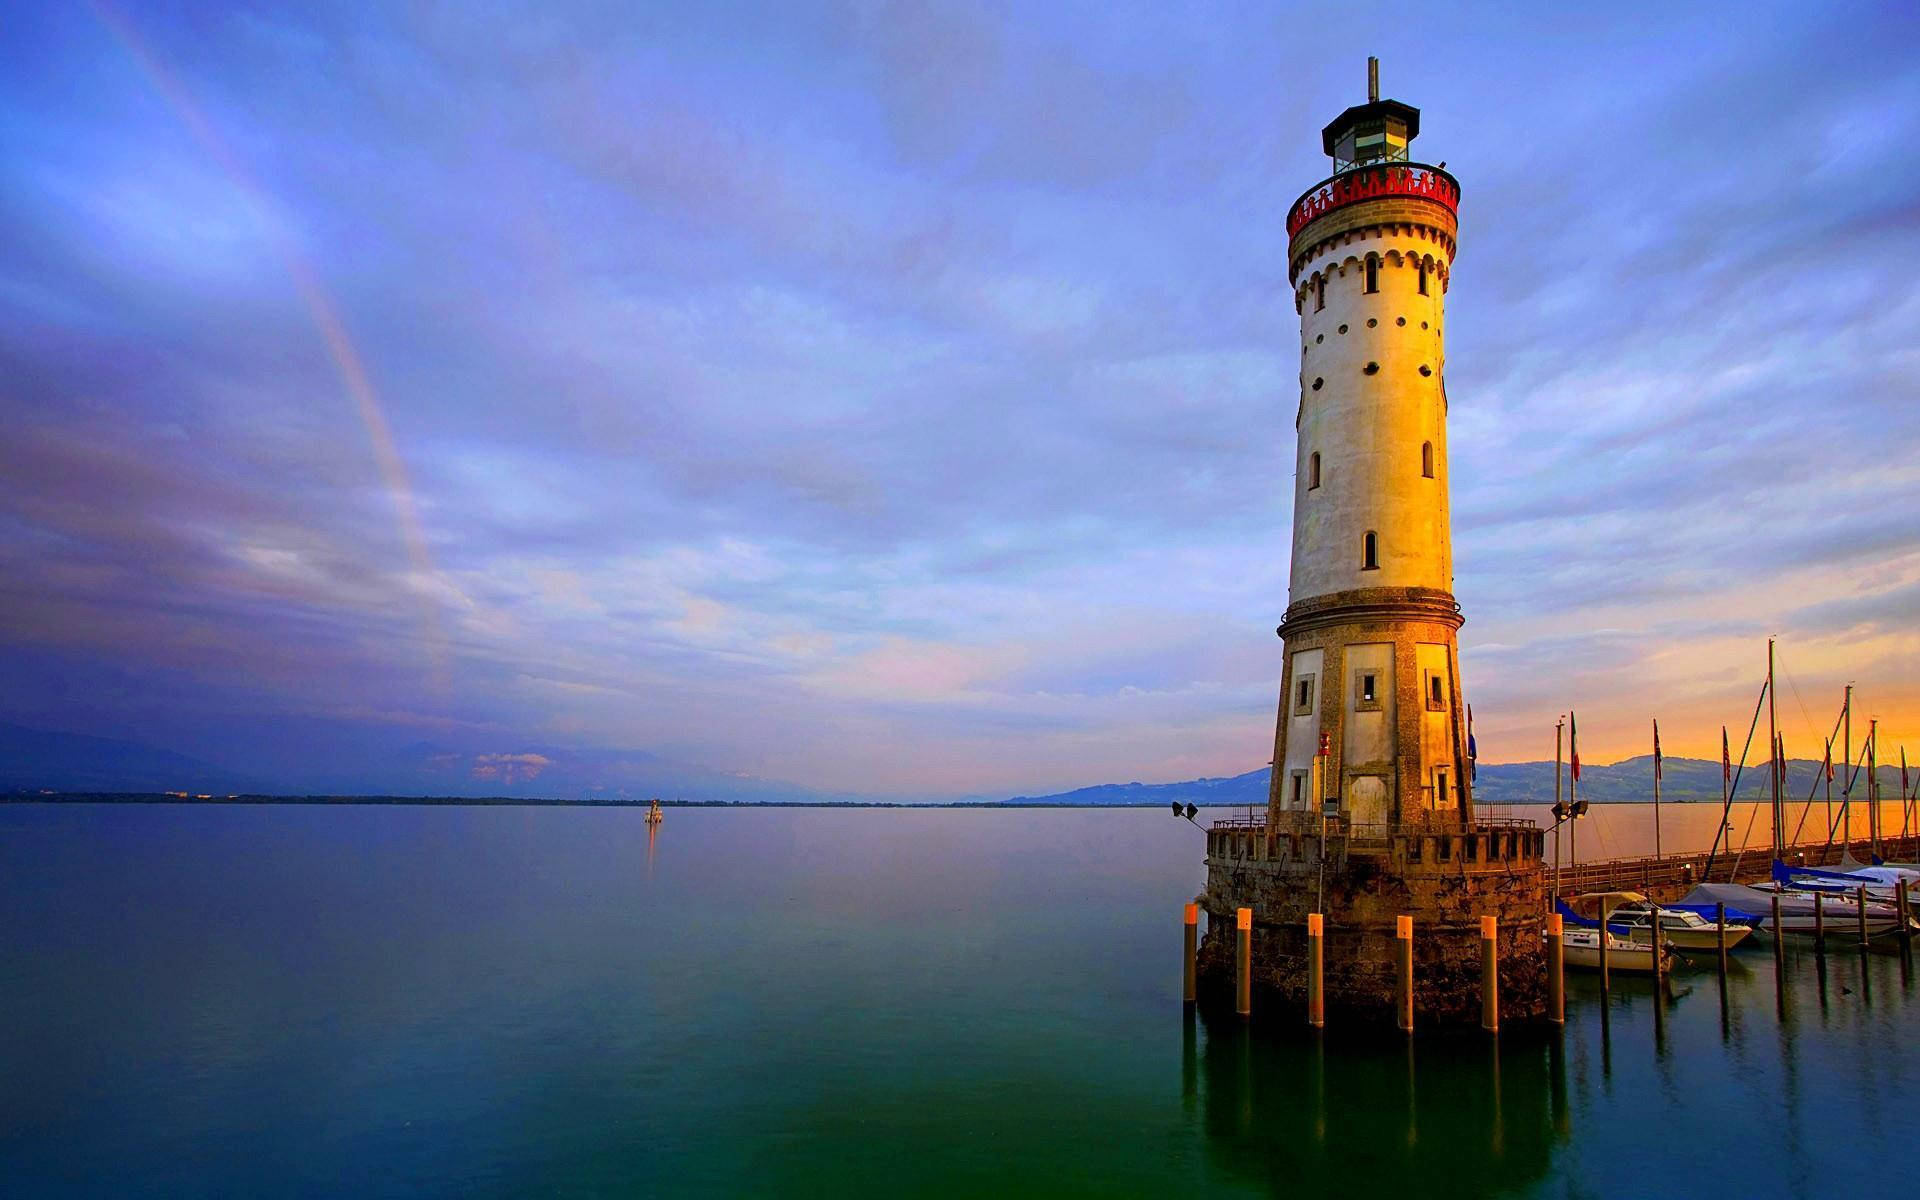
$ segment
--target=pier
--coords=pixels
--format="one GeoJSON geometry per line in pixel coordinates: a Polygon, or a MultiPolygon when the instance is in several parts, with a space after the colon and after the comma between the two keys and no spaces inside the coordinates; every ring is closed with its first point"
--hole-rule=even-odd
{"type": "MultiPolygon", "coordinates": [[[[1767,845],[1739,850],[1722,849],[1710,859],[1706,851],[1630,857],[1562,864],[1557,873],[1549,866],[1555,889],[1560,895],[1627,890],[1641,892],[1658,901],[1671,903],[1699,883],[1753,883],[1770,879],[1773,856],[1767,845]]],[[[1837,867],[1850,850],[1852,860],[1864,864],[1873,862],[1873,846],[1869,839],[1857,838],[1851,841],[1819,841],[1790,844],[1782,851],[1781,860],[1791,866],[1837,867]]],[[[1920,855],[1920,835],[1880,837],[1879,856],[1889,861],[1912,862],[1920,855]]]]}

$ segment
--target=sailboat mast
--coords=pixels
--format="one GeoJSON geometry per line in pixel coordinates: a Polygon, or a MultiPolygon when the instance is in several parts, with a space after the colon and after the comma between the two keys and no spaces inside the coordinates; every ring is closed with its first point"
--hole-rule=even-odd
{"type": "Polygon", "coordinates": [[[1653,723],[1653,755],[1654,761],[1653,810],[1655,846],[1655,859],[1660,858],[1662,854],[1661,845],[1660,811],[1661,793],[1662,762],[1657,722],[1657,718],[1653,723]]]}
{"type": "Polygon", "coordinates": [[[1880,856],[1877,775],[1877,718],[1870,721],[1870,730],[1866,745],[1866,755],[1868,776],[1869,830],[1870,857],[1877,860],[1880,856]]]}
{"type": "Polygon", "coordinates": [[[1851,695],[1853,686],[1850,682],[1846,687],[1843,709],[1843,748],[1845,759],[1842,769],[1843,788],[1842,805],[1842,824],[1843,844],[1851,844],[1850,801],[1852,782],[1851,735],[1850,731],[1851,713],[1851,695]]]}
{"type": "Polygon", "coordinates": [[[1767,680],[1769,731],[1769,749],[1771,768],[1771,798],[1774,854],[1776,858],[1781,857],[1783,850],[1781,842],[1781,786],[1778,755],[1777,724],[1774,688],[1775,642],[1773,638],[1768,639],[1768,667],[1767,680]]]}

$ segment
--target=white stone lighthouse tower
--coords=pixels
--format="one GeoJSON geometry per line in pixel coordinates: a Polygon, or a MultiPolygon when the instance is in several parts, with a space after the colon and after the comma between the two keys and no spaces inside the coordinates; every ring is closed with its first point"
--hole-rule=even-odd
{"type": "Polygon", "coordinates": [[[1306,191],[1288,212],[1289,274],[1300,319],[1300,379],[1290,597],[1280,628],[1285,654],[1270,793],[1269,827],[1320,807],[1354,826],[1471,824],[1471,790],[1457,643],[1462,618],[1452,592],[1445,378],[1445,301],[1455,247],[1458,183],[1446,170],[1410,161],[1408,147],[1419,131],[1419,110],[1378,96],[1377,60],[1369,60],[1369,102],[1342,112],[1322,132],[1334,174],[1306,191]]]}

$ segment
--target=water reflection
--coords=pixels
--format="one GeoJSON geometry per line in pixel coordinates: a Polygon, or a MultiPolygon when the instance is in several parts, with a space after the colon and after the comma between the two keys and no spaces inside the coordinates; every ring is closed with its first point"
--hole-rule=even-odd
{"type": "Polygon", "coordinates": [[[1204,1018],[1206,1036],[1198,1052],[1209,1161],[1234,1178],[1286,1195],[1326,1185],[1357,1196],[1416,1187],[1422,1195],[1468,1196],[1523,1187],[1543,1177],[1569,1127],[1564,1050],[1552,1034],[1520,1032],[1491,1038],[1475,1034],[1368,1037],[1271,1030],[1228,1015],[1204,1018]]]}

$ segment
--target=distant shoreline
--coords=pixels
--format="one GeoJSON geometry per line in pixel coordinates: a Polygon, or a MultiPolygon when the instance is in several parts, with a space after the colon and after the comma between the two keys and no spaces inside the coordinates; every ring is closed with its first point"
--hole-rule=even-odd
{"type": "MultiPolygon", "coordinates": [[[[283,795],[250,794],[218,795],[183,795],[172,793],[35,792],[0,792],[0,804],[115,804],[232,806],[306,805],[310,806],[541,807],[568,808],[649,808],[653,799],[586,799],[487,797],[283,795]]],[[[878,809],[1099,809],[1169,809],[1169,801],[1072,803],[1026,800],[921,802],[856,801],[659,800],[661,808],[878,809]]],[[[1490,802],[1475,807],[1499,808],[1552,803],[1545,801],[1490,802]]],[[[1248,804],[1197,805],[1203,811],[1246,809],[1248,804]]],[[[1647,804],[1641,800],[1617,801],[1595,800],[1601,804],[1647,804]]],[[[1695,802],[1675,799],[1667,804],[1689,804],[1695,802]]],[[[1264,809],[1264,803],[1250,807],[1264,809]]]]}
{"type": "MultiPolygon", "coordinates": [[[[649,808],[654,799],[576,799],[554,798],[289,795],[240,794],[220,796],[185,796],[169,793],[73,793],[13,792],[0,794],[0,804],[126,804],[222,806],[306,805],[311,806],[553,807],[558,808],[649,808]]],[[[785,801],[659,800],[661,808],[878,809],[1168,809],[1167,802],[1091,804],[1009,801],[890,802],[886,801],[785,801]]],[[[1247,805],[1214,805],[1205,808],[1243,808],[1247,805]]]]}

